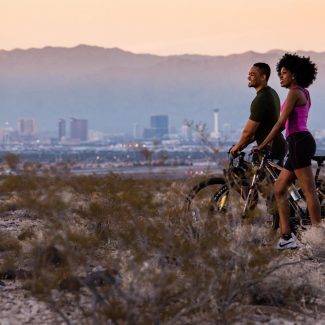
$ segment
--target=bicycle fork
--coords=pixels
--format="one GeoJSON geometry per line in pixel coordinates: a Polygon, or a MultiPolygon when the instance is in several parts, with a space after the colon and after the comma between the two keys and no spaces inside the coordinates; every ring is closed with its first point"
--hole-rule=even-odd
{"type": "Polygon", "coordinates": [[[256,191],[255,185],[261,170],[264,164],[265,158],[265,156],[263,156],[259,165],[256,171],[253,176],[251,184],[246,198],[245,203],[242,214],[242,218],[244,218],[246,217],[246,213],[252,196],[253,196],[255,189],[256,191]]]}

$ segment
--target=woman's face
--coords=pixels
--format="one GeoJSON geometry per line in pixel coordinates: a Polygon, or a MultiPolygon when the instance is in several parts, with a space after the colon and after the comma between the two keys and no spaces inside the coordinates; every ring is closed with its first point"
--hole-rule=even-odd
{"type": "Polygon", "coordinates": [[[284,67],[282,67],[279,76],[280,80],[280,84],[282,87],[289,88],[295,81],[295,77],[293,73],[289,70],[284,67]]]}

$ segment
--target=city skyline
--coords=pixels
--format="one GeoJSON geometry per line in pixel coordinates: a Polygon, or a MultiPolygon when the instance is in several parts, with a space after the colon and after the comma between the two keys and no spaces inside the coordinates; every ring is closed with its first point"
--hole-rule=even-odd
{"type": "Polygon", "coordinates": [[[250,50],[262,52],[281,48],[289,51],[306,50],[321,52],[325,50],[325,46],[319,40],[319,32],[325,29],[325,21],[322,16],[325,11],[325,3],[321,0],[276,0],[264,3],[257,0],[215,0],[158,0],[154,1],[144,0],[122,0],[117,2],[110,0],[58,0],[54,2],[50,0],[2,0],[0,15],[2,28],[0,29],[1,49],[8,50],[19,48],[42,48],[46,46],[64,46],[71,47],[81,44],[101,46],[108,48],[117,47],[129,50],[135,53],[147,53],[165,55],[190,53],[189,54],[225,55],[245,52],[250,50]]]}
{"type": "MultiPolygon", "coordinates": [[[[134,122],[133,129],[128,133],[115,133],[125,139],[144,140],[151,140],[167,138],[176,134],[181,137],[184,137],[184,133],[188,133],[190,128],[194,133],[197,126],[204,125],[208,136],[212,139],[217,139],[225,136],[229,137],[231,133],[240,133],[242,128],[236,128],[230,123],[224,123],[220,124],[219,119],[219,109],[216,108],[210,111],[213,118],[213,127],[209,129],[204,122],[194,123],[194,121],[189,121],[185,119],[181,125],[171,125],[169,122],[170,117],[164,114],[147,116],[149,121],[146,125],[140,125],[134,122]]],[[[36,139],[40,138],[46,134],[52,134],[53,137],[68,144],[70,140],[79,140],[85,142],[93,139],[87,134],[91,133],[100,134],[104,136],[114,135],[114,133],[104,132],[89,127],[88,119],[72,117],[68,119],[62,117],[57,119],[56,129],[44,131],[38,131],[37,126],[37,118],[24,118],[18,119],[15,128],[7,122],[0,126],[1,138],[6,130],[14,133],[18,135],[23,139],[36,139]],[[66,121],[70,121],[68,129],[66,121]]],[[[325,138],[325,129],[311,129],[312,133],[318,138],[325,138]]],[[[192,137],[192,135],[186,137],[192,137]]],[[[70,144],[76,144],[72,142],[70,144]]]]}
{"type": "MultiPolygon", "coordinates": [[[[129,132],[104,132],[99,130],[94,127],[89,127],[89,121],[91,121],[91,117],[87,118],[82,118],[72,117],[68,118],[64,117],[58,117],[55,121],[53,129],[43,130],[39,130],[39,121],[34,117],[23,116],[25,117],[20,117],[13,123],[6,121],[0,121],[0,129],[12,129],[17,131],[20,135],[29,136],[35,136],[43,134],[57,134],[58,139],[64,138],[71,139],[77,139],[79,138],[84,141],[87,140],[89,131],[98,132],[109,135],[110,134],[118,134],[136,138],[134,129],[130,129],[129,132]],[[70,129],[67,128],[67,121],[69,121],[70,129]],[[76,127],[74,125],[76,121],[76,127]]],[[[143,136],[143,139],[148,138],[148,139],[153,138],[150,134],[156,134],[157,130],[152,133],[152,130],[157,129],[158,131],[159,137],[161,137],[165,134],[172,133],[171,130],[177,130],[176,133],[182,134],[182,129],[188,123],[196,125],[203,124],[207,125],[206,121],[189,121],[185,116],[182,123],[178,125],[170,123],[170,116],[162,113],[158,114],[153,114],[143,117],[148,121],[141,124],[134,122],[133,127],[137,127],[139,134],[148,132],[148,136],[143,136]],[[162,118],[166,121],[158,121],[157,118],[162,118]]],[[[207,131],[210,133],[212,138],[216,139],[220,137],[220,131],[224,129],[229,129],[233,131],[240,131],[244,124],[239,127],[234,126],[230,121],[219,122],[219,108],[211,108],[211,119],[213,122],[210,127],[207,127],[207,131]]],[[[312,128],[311,131],[321,134],[325,138],[325,129],[312,128]]]]}

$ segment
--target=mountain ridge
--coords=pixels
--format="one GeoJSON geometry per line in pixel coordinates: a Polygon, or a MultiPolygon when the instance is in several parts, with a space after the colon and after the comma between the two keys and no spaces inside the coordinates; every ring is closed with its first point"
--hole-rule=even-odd
{"type": "Polygon", "coordinates": [[[81,43],[74,46],[53,46],[49,45],[41,47],[19,48],[15,48],[10,50],[0,49],[0,53],[3,52],[28,51],[52,49],[68,50],[79,49],[93,49],[106,50],[117,51],[137,55],[146,55],[163,57],[176,56],[197,56],[220,57],[224,57],[236,55],[242,55],[247,53],[260,54],[267,54],[283,52],[298,53],[325,54],[325,51],[301,50],[289,51],[276,48],[264,52],[260,52],[252,50],[248,50],[243,52],[227,54],[225,55],[200,54],[188,53],[179,54],[161,55],[151,53],[141,52],[138,53],[123,49],[117,46],[113,47],[106,47],[95,45],[90,45],[81,43]]]}
{"type": "MultiPolygon", "coordinates": [[[[2,113],[0,123],[7,121],[13,124],[22,117],[35,117],[39,130],[56,130],[59,117],[69,118],[72,116],[89,119],[90,128],[109,133],[120,132],[132,133],[133,123],[138,123],[145,127],[149,126],[150,114],[169,114],[172,126],[179,127],[184,119],[207,122],[208,128],[212,129],[212,110],[219,107],[221,125],[227,123],[238,129],[247,120],[250,104],[255,95],[253,90],[247,88],[247,73],[253,62],[262,61],[269,63],[273,71],[269,82],[279,93],[283,101],[286,91],[280,87],[275,71],[275,64],[285,52],[277,49],[262,53],[251,51],[223,56],[190,54],[162,56],[147,54],[137,54],[118,48],[105,48],[97,46],[79,45],[71,48],[61,47],[49,47],[28,49],[0,50],[0,93],[2,113]]],[[[296,52],[300,54],[310,56],[318,65],[318,78],[312,87],[313,109],[311,115],[311,128],[323,128],[321,120],[324,113],[323,103],[325,99],[322,88],[325,81],[325,52],[296,52]]]]}

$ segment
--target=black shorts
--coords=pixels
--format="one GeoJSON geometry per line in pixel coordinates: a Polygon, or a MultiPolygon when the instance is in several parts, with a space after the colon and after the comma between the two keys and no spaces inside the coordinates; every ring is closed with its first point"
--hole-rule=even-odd
{"type": "Polygon", "coordinates": [[[316,144],[314,139],[310,132],[305,131],[294,133],[288,136],[287,140],[289,149],[288,158],[285,163],[284,168],[290,171],[294,171],[294,170],[310,166],[311,164],[311,158],[315,155],[316,149],[316,144]]]}

